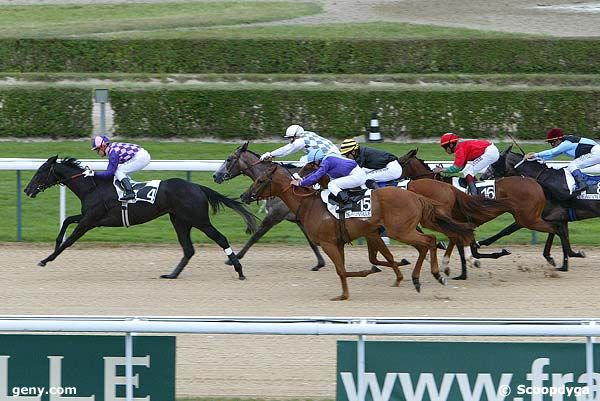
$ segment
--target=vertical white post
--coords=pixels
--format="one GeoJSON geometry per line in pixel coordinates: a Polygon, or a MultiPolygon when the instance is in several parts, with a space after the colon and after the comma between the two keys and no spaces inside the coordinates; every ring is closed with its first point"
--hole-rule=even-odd
{"type": "Polygon", "coordinates": [[[62,226],[63,223],[66,218],[66,187],[64,186],[60,186],[59,193],[59,231],[62,226]]]}
{"type": "Polygon", "coordinates": [[[127,331],[125,338],[125,365],[126,387],[126,401],[133,401],[133,346],[132,333],[127,331]]]}
{"type": "MultiPolygon", "coordinates": [[[[594,359],[593,348],[595,340],[595,337],[590,336],[586,338],[586,371],[588,380],[587,384],[589,391],[588,401],[592,401],[596,400],[594,389],[600,396],[600,385],[594,386],[594,359]]],[[[596,324],[593,320],[590,323],[592,326],[596,324]]]]}
{"type": "MultiPolygon", "coordinates": [[[[364,401],[366,396],[365,369],[366,371],[365,352],[365,347],[366,335],[359,335],[357,345],[357,371],[358,393],[358,401],[364,401]]],[[[362,324],[366,323],[365,319],[360,321],[361,325],[362,324]]]]}

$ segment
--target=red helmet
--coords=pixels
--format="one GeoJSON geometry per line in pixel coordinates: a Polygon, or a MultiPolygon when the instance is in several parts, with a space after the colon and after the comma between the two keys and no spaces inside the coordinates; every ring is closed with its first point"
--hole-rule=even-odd
{"type": "Polygon", "coordinates": [[[459,136],[453,133],[446,133],[441,136],[440,141],[440,146],[445,147],[450,144],[458,142],[460,138],[459,136]]]}
{"type": "Polygon", "coordinates": [[[546,140],[547,142],[551,142],[557,139],[565,138],[564,137],[565,135],[563,131],[559,128],[552,128],[552,129],[548,131],[546,135],[547,139],[546,140]]]}

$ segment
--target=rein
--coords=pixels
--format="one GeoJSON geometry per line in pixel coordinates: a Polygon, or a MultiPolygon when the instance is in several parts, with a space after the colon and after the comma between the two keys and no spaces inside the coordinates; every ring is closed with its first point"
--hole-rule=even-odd
{"type": "Polygon", "coordinates": [[[56,180],[57,181],[49,185],[45,184],[40,185],[38,186],[38,190],[42,191],[42,192],[51,187],[55,185],[61,185],[70,180],[83,176],[83,172],[75,174],[71,176],[60,179],[59,178],[55,171],[54,166],[52,166],[50,170],[46,179],[47,182],[51,174],[56,180]]]}

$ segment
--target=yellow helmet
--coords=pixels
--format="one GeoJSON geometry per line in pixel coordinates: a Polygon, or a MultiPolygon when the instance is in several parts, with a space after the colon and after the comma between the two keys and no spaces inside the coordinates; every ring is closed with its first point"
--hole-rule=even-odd
{"type": "Polygon", "coordinates": [[[344,155],[350,152],[359,148],[359,146],[356,140],[354,139],[345,139],[342,143],[340,148],[340,152],[343,156],[344,155]]]}

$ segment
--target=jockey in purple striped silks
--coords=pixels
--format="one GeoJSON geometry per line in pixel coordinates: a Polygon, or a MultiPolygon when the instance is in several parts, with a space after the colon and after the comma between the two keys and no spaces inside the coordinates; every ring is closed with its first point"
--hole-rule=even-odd
{"type": "Polygon", "coordinates": [[[127,143],[118,143],[120,142],[111,143],[108,137],[103,135],[94,137],[92,141],[92,150],[94,150],[102,157],[108,156],[109,163],[106,171],[96,172],[89,170],[84,171],[84,177],[95,176],[101,178],[106,178],[114,176],[119,180],[125,192],[120,201],[125,201],[135,199],[135,195],[128,174],[141,170],[147,166],[151,160],[149,153],[139,145],[127,143]]]}

